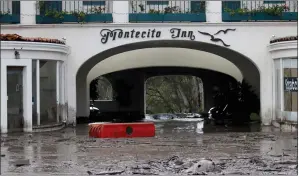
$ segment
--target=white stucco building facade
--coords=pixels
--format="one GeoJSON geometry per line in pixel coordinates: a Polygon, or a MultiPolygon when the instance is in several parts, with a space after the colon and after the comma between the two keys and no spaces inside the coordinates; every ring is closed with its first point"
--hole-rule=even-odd
{"type": "MultiPolygon", "coordinates": [[[[277,21],[269,20],[258,21],[234,20],[228,21],[226,11],[224,13],[222,1],[205,1],[204,11],[197,16],[204,15],[203,21],[190,22],[185,18],[195,18],[191,16],[162,17],[169,19],[164,22],[135,22],[139,19],[146,19],[154,17],[136,17],[137,13],[133,13],[130,1],[110,1],[104,5],[111,11],[106,15],[111,17],[112,21],[105,23],[95,22],[88,18],[91,22],[82,23],[74,22],[48,22],[49,24],[41,24],[40,19],[41,9],[37,10],[35,1],[20,1],[20,18],[18,24],[6,24],[1,26],[1,34],[16,34],[26,37],[41,37],[65,40],[66,45],[49,43],[6,41],[1,41],[1,132],[6,134],[8,123],[8,89],[7,76],[11,67],[22,67],[22,85],[23,107],[24,131],[32,131],[34,124],[40,127],[42,121],[41,112],[47,112],[41,108],[44,107],[63,105],[62,111],[55,110],[56,116],[54,122],[61,122],[66,121],[67,124],[76,124],[76,116],[89,116],[89,83],[95,78],[101,75],[127,69],[136,68],[167,66],[208,69],[229,75],[239,81],[246,79],[254,88],[256,92],[260,97],[262,124],[269,125],[280,120],[289,121],[297,123],[297,109],[284,106],[284,97],[289,96],[284,88],[284,76],[288,83],[297,80],[297,73],[293,70],[290,76],[283,74],[283,68],[290,69],[297,69],[297,40],[289,41],[281,41],[269,44],[271,40],[282,37],[291,36],[297,36],[297,19],[277,21]],[[48,80],[46,87],[55,86],[55,96],[52,104],[42,105],[41,103],[51,101],[45,97],[54,95],[36,90],[41,90],[40,86],[44,84],[43,79],[48,80]],[[40,66],[42,61],[48,61],[48,68],[40,66]],[[179,22],[173,23],[174,18],[182,18],[179,22]],[[16,59],[15,51],[20,54],[16,59]],[[33,118],[34,110],[38,115],[33,118]],[[56,71],[50,74],[54,67],[56,71]],[[55,79],[50,79],[54,75],[55,79]]],[[[297,8],[297,2],[293,1],[288,6],[293,9],[297,8]]],[[[297,97],[296,87],[291,96],[297,97]]],[[[84,4],[79,4],[77,8],[84,8],[84,4]]],[[[69,10],[66,5],[61,5],[63,9],[69,10]]],[[[184,6],[190,1],[183,1],[184,6]]],[[[291,14],[297,14],[297,10],[291,14]]]]}

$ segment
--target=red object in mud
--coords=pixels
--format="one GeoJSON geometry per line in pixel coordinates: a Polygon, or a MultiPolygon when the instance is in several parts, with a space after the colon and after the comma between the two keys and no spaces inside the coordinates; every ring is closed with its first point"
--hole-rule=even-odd
{"type": "Polygon", "coordinates": [[[154,123],[145,122],[141,122],[139,123],[97,123],[89,124],[89,135],[90,137],[101,138],[125,138],[144,137],[154,137],[155,135],[155,127],[154,123]]]}

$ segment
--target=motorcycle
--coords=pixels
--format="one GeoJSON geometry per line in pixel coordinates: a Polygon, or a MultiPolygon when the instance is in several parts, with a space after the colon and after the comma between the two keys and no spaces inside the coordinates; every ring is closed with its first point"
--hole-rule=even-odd
{"type": "Polygon", "coordinates": [[[229,104],[227,104],[223,106],[219,106],[213,107],[211,108],[208,113],[209,115],[209,120],[213,122],[214,122],[215,125],[223,125],[227,123],[227,121],[232,120],[232,113],[229,111],[228,106],[229,108],[229,104]]]}

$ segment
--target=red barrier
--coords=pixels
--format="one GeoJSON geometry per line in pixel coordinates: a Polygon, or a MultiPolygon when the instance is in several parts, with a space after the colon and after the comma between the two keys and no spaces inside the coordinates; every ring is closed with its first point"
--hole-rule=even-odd
{"type": "Polygon", "coordinates": [[[143,137],[154,137],[155,135],[155,127],[154,123],[142,122],[138,123],[109,123],[89,124],[89,135],[90,137],[101,138],[124,138],[143,137]]]}

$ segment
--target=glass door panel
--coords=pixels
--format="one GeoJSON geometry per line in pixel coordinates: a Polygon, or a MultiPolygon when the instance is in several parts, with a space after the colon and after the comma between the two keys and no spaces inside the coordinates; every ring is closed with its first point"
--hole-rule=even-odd
{"type": "Polygon", "coordinates": [[[23,129],[23,77],[23,67],[7,67],[7,114],[8,130],[9,132],[18,131],[22,131],[23,129]]]}

